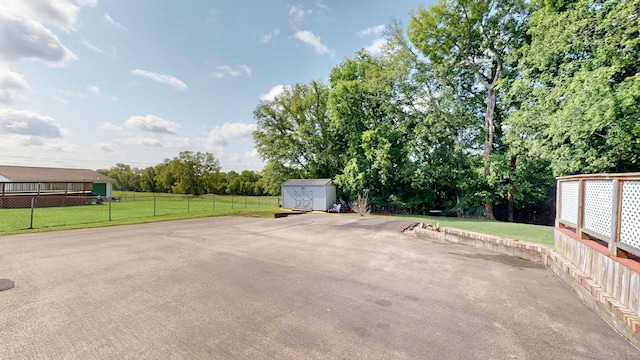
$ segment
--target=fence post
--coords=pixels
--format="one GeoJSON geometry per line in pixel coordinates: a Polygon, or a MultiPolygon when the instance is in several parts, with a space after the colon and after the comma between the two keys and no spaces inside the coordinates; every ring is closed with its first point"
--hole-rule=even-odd
{"type": "Polygon", "coordinates": [[[244,198],[245,202],[244,200],[245,204],[245,209],[247,209],[247,198],[246,194],[244,198]]]}
{"type": "Polygon", "coordinates": [[[31,210],[30,221],[30,225],[29,229],[33,229],[34,210],[35,206],[35,198],[32,197],[31,200],[31,210]]]}
{"type": "Polygon", "coordinates": [[[191,197],[187,196],[187,213],[190,213],[190,198],[191,197]]]}
{"type": "Polygon", "coordinates": [[[610,241],[608,245],[610,255],[616,257],[626,257],[626,254],[618,249],[618,245],[620,238],[621,215],[622,195],[622,190],[623,182],[618,179],[613,179],[612,204],[612,217],[610,237],[610,241]]]}
{"type": "Polygon", "coordinates": [[[156,214],[156,195],[154,195],[153,210],[153,215],[155,218],[156,214]]]}
{"type": "Polygon", "coordinates": [[[555,224],[555,228],[558,228],[565,227],[560,224],[562,209],[563,204],[562,203],[562,181],[558,180],[556,183],[556,211],[555,224]]]}
{"type": "Polygon", "coordinates": [[[108,202],[108,215],[109,221],[112,221],[112,202],[110,199],[108,202]]]}
{"type": "Polygon", "coordinates": [[[576,234],[579,239],[586,239],[586,234],[583,234],[582,230],[584,225],[584,214],[585,192],[585,179],[580,179],[578,183],[578,214],[576,234]]]}
{"type": "Polygon", "coordinates": [[[231,199],[231,209],[235,208],[234,207],[234,198],[232,194],[231,199]]]}
{"type": "Polygon", "coordinates": [[[213,199],[212,204],[213,202],[212,209],[214,212],[215,210],[215,199],[216,195],[214,194],[213,194],[213,199]]]}

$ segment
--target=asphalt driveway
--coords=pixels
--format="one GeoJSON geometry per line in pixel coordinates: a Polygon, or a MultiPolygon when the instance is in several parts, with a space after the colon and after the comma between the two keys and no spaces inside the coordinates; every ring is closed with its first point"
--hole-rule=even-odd
{"type": "Polygon", "coordinates": [[[579,301],[551,272],[537,264],[475,248],[400,234],[400,230],[408,224],[384,219],[321,214],[309,214],[277,219],[216,218],[0,237],[0,277],[15,280],[15,288],[0,293],[0,359],[415,359],[640,359],[640,352],[579,301]]]}

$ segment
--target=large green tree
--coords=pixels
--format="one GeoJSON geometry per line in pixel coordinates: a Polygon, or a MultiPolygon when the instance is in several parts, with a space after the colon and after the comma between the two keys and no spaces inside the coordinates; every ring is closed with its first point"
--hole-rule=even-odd
{"type": "Polygon", "coordinates": [[[156,177],[157,182],[163,187],[174,193],[183,194],[194,194],[213,193],[216,182],[218,182],[221,175],[219,161],[210,153],[183,151],[179,155],[171,160],[167,159],[162,166],[159,167],[156,177]]]}
{"type": "MultiPolygon", "coordinates": [[[[486,92],[486,106],[484,130],[484,174],[487,179],[491,174],[490,160],[494,147],[496,123],[497,86],[504,67],[504,57],[518,47],[524,36],[526,25],[528,7],[525,0],[440,0],[437,4],[426,9],[419,9],[413,16],[408,30],[409,38],[435,66],[442,66],[450,68],[467,68],[472,70],[479,84],[486,92]]],[[[488,200],[485,205],[486,217],[493,218],[492,200],[488,200]]]]}
{"type": "Polygon", "coordinates": [[[326,84],[316,81],[312,81],[307,84],[297,84],[291,88],[285,88],[283,92],[274,99],[262,101],[254,111],[254,117],[257,122],[257,129],[253,135],[258,152],[266,160],[270,170],[264,173],[270,184],[287,176],[306,178],[330,178],[336,175],[342,168],[341,158],[335,155],[341,150],[337,148],[335,134],[330,127],[327,103],[329,94],[329,90],[326,84]]]}
{"type": "Polygon", "coordinates": [[[100,169],[97,171],[114,179],[113,187],[117,190],[126,191],[141,191],[139,177],[140,171],[136,168],[126,164],[118,163],[113,167],[109,169],[100,169]]]}
{"type": "Polygon", "coordinates": [[[530,43],[518,54],[519,69],[518,76],[510,88],[511,102],[514,109],[509,118],[508,141],[532,156],[546,159],[551,165],[556,176],[569,174],[636,170],[640,168],[640,55],[640,1],[636,0],[574,0],[554,1],[536,1],[537,8],[530,18],[530,43]]]}
{"type": "Polygon", "coordinates": [[[403,62],[396,56],[374,56],[364,51],[359,51],[354,58],[347,59],[331,71],[330,80],[331,92],[329,102],[332,126],[336,129],[337,137],[336,141],[342,150],[345,166],[343,173],[335,177],[336,181],[349,196],[353,197],[364,190],[368,190],[370,199],[380,206],[384,206],[393,197],[407,198],[403,193],[411,191],[410,175],[412,171],[411,148],[408,139],[417,120],[416,112],[410,110],[418,99],[414,97],[415,93],[411,86],[410,71],[411,63],[403,62]]]}

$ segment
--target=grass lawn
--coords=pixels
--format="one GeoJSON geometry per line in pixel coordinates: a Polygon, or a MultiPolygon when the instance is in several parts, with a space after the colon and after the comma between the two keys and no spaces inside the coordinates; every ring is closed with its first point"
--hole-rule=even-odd
{"type": "Polygon", "coordinates": [[[554,228],[550,226],[536,225],[474,219],[467,219],[450,217],[426,216],[414,216],[398,216],[405,219],[428,224],[434,225],[440,224],[440,227],[447,227],[487,234],[512,239],[553,246],[554,238],[553,232],[554,228]]]}
{"type": "Polygon", "coordinates": [[[60,207],[35,208],[32,214],[31,209],[0,209],[0,235],[20,233],[98,227],[206,217],[223,216],[273,217],[274,213],[281,211],[278,205],[278,197],[213,196],[189,197],[176,195],[140,193],[124,193],[114,192],[114,196],[118,197],[120,201],[109,203],[60,207]]]}

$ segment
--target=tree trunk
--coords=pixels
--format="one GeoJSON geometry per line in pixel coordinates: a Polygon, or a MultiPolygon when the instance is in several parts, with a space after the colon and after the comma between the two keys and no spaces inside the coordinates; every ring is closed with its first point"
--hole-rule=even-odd
{"type": "Polygon", "coordinates": [[[508,204],[508,222],[514,222],[514,211],[513,188],[514,183],[513,179],[513,175],[515,174],[517,156],[512,156],[510,160],[510,172],[511,174],[509,180],[509,184],[507,196],[508,204]]]}
{"type": "MultiPolygon", "coordinates": [[[[464,217],[464,211],[462,207],[464,193],[460,189],[456,189],[455,194],[456,192],[456,206],[457,204],[456,217],[460,218],[464,217]]],[[[456,188],[459,184],[459,178],[462,171],[463,164],[462,163],[462,145],[459,143],[460,149],[458,153],[458,157],[456,165],[458,172],[456,176],[456,188]]],[[[461,136],[457,137],[460,139],[461,136]]],[[[460,135],[461,129],[459,133],[460,135]]]]}
{"type": "MultiPolygon", "coordinates": [[[[488,89],[487,87],[488,95],[487,107],[485,119],[485,133],[484,166],[484,174],[486,179],[491,175],[490,158],[493,148],[494,126],[494,121],[496,102],[496,92],[492,84],[488,89]]],[[[493,213],[493,207],[490,199],[485,205],[485,217],[492,220],[496,220],[493,213]]]]}
{"type": "Polygon", "coordinates": [[[456,202],[457,206],[456,215],[459,219],[460,218],[464,217],[464,212],[462,208],[462,198],[463,196],[461,191],[456,191],[456,202]]]}

